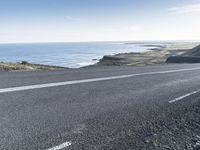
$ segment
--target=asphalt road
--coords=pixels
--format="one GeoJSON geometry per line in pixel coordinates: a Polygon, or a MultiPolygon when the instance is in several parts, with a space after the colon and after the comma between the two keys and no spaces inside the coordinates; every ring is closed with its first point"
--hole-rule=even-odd
{"type": "Polygon", "coordinates": [[[72,69],[61,71],[16,72],[0,72],[0,150],[58,150],[62,149],[71,150],[132,150],[175,149],[200,149],[200,63],[193,65],[173,65],[138,67],[107,67],[76,69],[72,69]]]}

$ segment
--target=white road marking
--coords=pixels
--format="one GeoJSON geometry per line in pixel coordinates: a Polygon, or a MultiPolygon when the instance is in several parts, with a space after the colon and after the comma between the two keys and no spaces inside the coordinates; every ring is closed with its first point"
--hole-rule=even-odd
{"type": "Polygon", "coordinates": [[[200,88],[199,90],[191,92],[177,98],[173,99],[174,100],[169,101],[169,103],[173,103],[181,100],[193,95],[199,93],[200,92],[200,88]]]}
{"type": "Polygon", "coordinates": [[[84,83],[96,82],[101,81],[113,80],[118,79],[128,78],[132,77],[148,75],[163,74],[170,73],[183,72],[187,71],[200,70],[200,68],[191,68],[189,69],[172,70],[164,71],[154,72],[142,73],[126,75],[115,76],[107,77],[95,78],[89,79],[77,80],[73,81],[69,81],[53,83],[41,84],[25,86],[16,87],[0,89],[0,93],[7,93],[11,92],[22,91],[34,89],[38,89],[50,87],[55,87],[69,85],[84,83]]]}
{"type": "Polygon", "coordinates": [[[73,143],[69,142],[66,142],[62,144],[48,149],[46,150],[60,150],[65,148],[71,145],[73,143]]]}

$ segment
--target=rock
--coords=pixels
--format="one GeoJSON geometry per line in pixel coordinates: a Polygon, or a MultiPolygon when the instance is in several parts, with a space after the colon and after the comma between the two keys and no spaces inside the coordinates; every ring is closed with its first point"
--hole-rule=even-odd
{"type": "Polygon", "coordinates": [[[119,56],[113,55],[115,56],[105,56],[101,59],[100,60],[97,64],[99,65],[114,66],[120,66],[126,64],[126,62],[125,58],[119,56]]]}
{"type": "Polygon", "coordinates": [[[184,54],[182,55],[187,56],[200,56],[200,45],[196,47],[195,47],[184,54]]]}
{"type": "Polygon", "coordinates": [[[170,56],[166,61],[166,63],[200,63],[200,45],[196,47],[183,54],[176,56],[170,56]]]}
{"type": "Polygon", "coordinates": [[[99,61],[116,61],[117,59],[117,61],[122,59],[124,58],[113,56],[105,56],[99,61]]]}
{"type": "Polygon", "coordinates": [[[30,64],[26,61],[22,61],[21,64],[23,65],[25,65],[30,64]]]}
{"type": "Polygon", "coordinates": [[[166,61],[166,63],[200,63],[200,57],[196,56],[170,56],[166,61]]]}

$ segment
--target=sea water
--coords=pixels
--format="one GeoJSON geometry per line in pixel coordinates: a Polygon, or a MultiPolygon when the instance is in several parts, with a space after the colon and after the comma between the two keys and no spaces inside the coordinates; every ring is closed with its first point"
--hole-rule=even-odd
{"type": "Polygon", "coordinates": [[[120,53],[139,52],[143,52],[147,51],[148,47],[141,46],[141,44],[135,43],[128,44],[124,42],[81,42],[77,43],[73,42],[74,43],[28,43],[24,44],[20,43],[16,44],[0,44],[0,61],[9,62],[16,62],[27,61],[31,63],[51,65],[62,66],[64,67],[77,68],[93,64],[98,62],[98,60],[102,58],[105,55],[111,55],[120,53]]]}

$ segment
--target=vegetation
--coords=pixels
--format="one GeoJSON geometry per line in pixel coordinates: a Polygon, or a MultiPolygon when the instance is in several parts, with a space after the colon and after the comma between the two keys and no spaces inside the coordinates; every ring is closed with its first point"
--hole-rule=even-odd
{"type": "Polygon", "coordinates": [[[46,65],[36,64],[32,64],[25,61],[20,62],[22,63],[10,63],[0,62],[0,70],[6,71],[10,71],[25,70],[23,71],[30,70],[28,71],[34,70],[32,71],[37,70],[56,70],[65,69],[64,67],[52,66],[46,65]]]}
{"type": "MultiPolygon", "coordinates": [[[[167,43],[169,44],[164,44],[164,46],[162,48],[161,46],[153,49],[150,51],[142,53],[124,53],[111,56],[104,56],[97,65],[118,66],[142,66],[156,64],[165,64],[166,61],[169,56],[185,54],[183,53],[187,52],[194,47],[198,45],[198,43],[167,43]]],[[[155,47],[157,46],[155,45],[154,45],[155,47]]]]}

